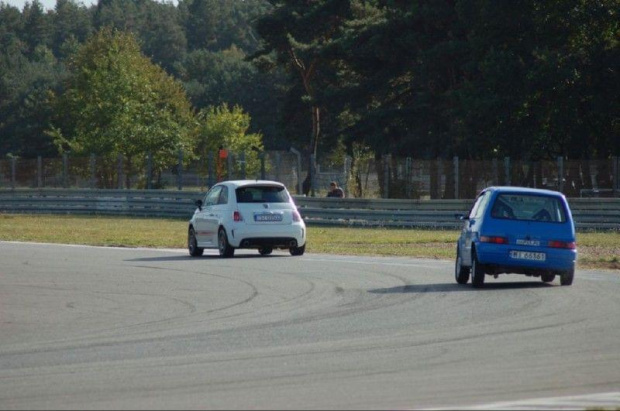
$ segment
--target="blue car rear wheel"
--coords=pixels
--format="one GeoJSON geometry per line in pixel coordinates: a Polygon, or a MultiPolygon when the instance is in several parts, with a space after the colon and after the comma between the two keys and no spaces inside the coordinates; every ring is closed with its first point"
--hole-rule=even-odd
{"type": "Polygon", "coordinates": [[[460,251],[457,247],[457,252],[455,266],[455,279],[458,284],[466,284],[469,280],[470,272],[470,268],[463,266],[462,262],[462,258],[460,254],[460,251]]]}
{"type": "Polygon", "coordinates": [[[572,269],[562,273],[560,278],[560,282],[562,286],[568,286],[572,285],[574,277],[574,269],[572,269]]]}
{"type": "Polygon", "coordinates": [[[541,277],[542,282],[548,283],[553,282],[555,278],[555,274],[542,274],[541,277]]]}
{"type": "Polygon", "coordinates": [[[472,264],[471,269],[472,281],[472,285],[477,288],[483,287],[485,278],[485,274],[483,266],[479,263],[475,251],[472,254],[472,264]]]}

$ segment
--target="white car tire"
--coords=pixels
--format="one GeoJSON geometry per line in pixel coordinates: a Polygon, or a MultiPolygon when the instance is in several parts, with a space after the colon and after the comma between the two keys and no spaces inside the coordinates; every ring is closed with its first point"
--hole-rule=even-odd
{"type": "Polygon", "coordinates": [[[198,257],[202,256],[204,252],[204,248],[198,247],[194,228],[192,226],[188,231],[188,249],[190,256],[194,257],[198,257]]]}
{"type": "Polygon", "coordinates": [[[218,234],[218,248],[220,257],[226,258],[230,258],[234,256],[235,249],[229,244],[226,232],[224,228],[220,228],[218,234]]]}
{"type": "Polygon", "coordinates": [[[303,246],[299,247],[291,247],[289,250],[290,254],[293,256],[301,256],[304,254],[305,250],[305,243],[303,246]]]}

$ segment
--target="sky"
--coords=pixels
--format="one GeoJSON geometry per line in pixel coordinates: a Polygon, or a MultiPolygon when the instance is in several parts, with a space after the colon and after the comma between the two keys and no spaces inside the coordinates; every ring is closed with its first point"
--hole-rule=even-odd
{"type": "MultiPolygon", "coordinates": [[[[22,10],[26,2],[32,3],[32,0],[0,0],[2,2],[18,8],[22,10]]],[[[56,4],[56,0],[39,0],[39,1],[45,9],[53,9],[56,4]]],[[[97,4],[97,0],[77,0],[76,3],[82,3],[87,6],[97,4]]]]}
{"type": "MultiPolygon", "coordinates": [[[[0,0],[0,2],[16,7],[22,11],[26,2],[32,3],[34,0],[0,0]]],[[[54,9],[56,4],[56,0],[38,0],[44,8],[49,10],[54,9]]],[[[98,0],[74,0],[74,2],[79,4],[81,3],[87,6],[96,5],[98,0]]],[[[172,3],[176,4],[176,1],[172,1],[172,3]]],[[[162,0],[159,2],[163,2],[162,0]]]]}

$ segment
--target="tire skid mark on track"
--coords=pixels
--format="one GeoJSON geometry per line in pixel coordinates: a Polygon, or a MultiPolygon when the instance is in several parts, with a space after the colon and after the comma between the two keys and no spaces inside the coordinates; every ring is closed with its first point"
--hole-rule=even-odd
{"type": "MultiPolygon", "coordinates": [[[[138,323],[114,328],[95,331],[91,337],[96,337],[102,332],[118,331],[136,329],[135,333],[128,332],[123,336],[140,335],[144,334],[144,330],[138,330],[138,328],[150,327],[150,326],[167,324],[182,319],[186,319],[189,317],[193,317],[207,315],[228,310],[235,307],[248,303],[256,298],[259,294],[257,288],[252,284],[246,281],[235,279],[214,274],[210,274],[194,272],[194,274],[208,275],[235,281],[242,283],[250,287],[251,291],[248,297],[242,300],[220,307],[202,311],[198,311],[192,303],[185,302],[193,307],[189,314],[182,314],[162,319],[138,323]]],[[[185,270],[175,270],[177,271],[188,272],[185,270]]]]}
{"type": "MultiPolygon", "coordinates": [[[[393,296],[374,295],[369,294],[367,290],[348,290],[341,287],[338,282],[315,275],[315,279],[330,283],[333,285],[334,294],[340,299],[339,303],[332,306],[326,307],[310,315],[306,312],[304,318],[295,318],[262,324],[262,326],[269,327],[278,327],[290,325],[298,325],[311,322],[344,317],[353,314],[358,315],[367,312],[380,309],[392,307],[406,302],[408,303],[412,301],[411,296],[404,295],[397,298],[393,296]],[[339,286],[343,290],[339,292],[335,291],[339,286]],[[371,295],[370,300],[363,297],[371,295]],[[334,307],[338,311],[332,311],[334,307]]],[[[368,275],[395,278],[407,286],[410,281],[400,276],[387,273],[367,272],[358,272],[359,276],[368,275]]],[[[423,296],[422,293],[414,298],[419,298],[423,296]]],[[[312,276],[312,274],[306,276],[312,276]]]]}
{"type": "MultiPolygon", "coordinates": [[[[299,259],[242,258],[234,261],[211,260],[199,261],[163,257],[150,264],[131,265],[146,253],[133,253],[134,260],[121,260],[129,254],[94,252],[83,253],[99,262],[111,256],[124,262],[100,269],[102,274],[115,271],[109,282],[90,275],[74,290],[78,309],[83,309],[92,289],[113,290],[99,294],[119,303],[127,303],[128,313],[135,313],[146,303],[145,313],[123,320],[108,314],[98,320],[97,310],[106,310],[109,305],[95,300],[86,339],[78,324],[63,324],[74,312],[56,318],[68,337],[46,330],[38,334],[25,327],[23,349],[12,342],[0,349],[2,386],[0,402],[13,408],[36,408],[53,405],[58,408],[151,408],[159,404],[167,408],[190,408],[198,403],[211,408],[285,407],[298,408],[305,404],[312,408],[405,408],[409,405],[431,406],[443,398],[449,404],[462,404],[572,392],[597,392],[617,382],[618,295],[616,284],[580,281],[574,287],[546,286],[536,282],[491,282],[481,291],[454,284],[453,273],[442,261],[432,269],[393,260],[363,261],[361,265],[337,265],[328,256],[325,262],[299,259]],[[139,270],[158,268],[146,289],[140,282],[151,279],[139,270]],[[244,303],[253,289],[257,295],[244,303]],[[108,327],[107,334],[93,327],[108,327]],[[504,380],[504,369],[513,376],[504,380]]],[[[87,267],[72,251],[52,276],[45,276],[38,267],[32,283],[46,284],[57,275],[61,287],[82,276],[60,276],[74,266],[87,267]]],[[[63,307],[64,292],[30,292],[30,302],[43,294],[50,307],[63,307]]],[[[16,263],[11,278],[20,279],[20,267],[16,263]]]]}
{"type": "MultiPolygon", "coordinates": [[[[137,293],[105,292],[88,292],[96,295],[100,298],[114,303],[119,309],[122,305],[115,299],[108,296],[110,295],[121,295],[125,296],[138,295],[149,297],[161,297],[182,303],[190,308],[190,315],[199,315],[208,314],[225,310],[244,304],[256,298],[258,294],[258,290],[249,282],[215,274],[211,274],[200,272],[194,272],[194,274],[207,275],[243,283],[250,287],[251,291],[250,295],[244,299],[225,306],[200,312],[197,311],[195,306],[191,303],[171,297],[160,295],[137,293]]],[[[103,335],[107,338],[116,338],[106,336],[111,332],[125,331],[135,329],[136,333],[128,332],[124,332],[122,336],[141,335],[145,331],[137,329],[147,326],[166,324],[189,316],[186,314],[181,314],[162,319],[109,328],[105,328],[92,331],[77,338],[72,338],[72,342],[89,340],[99,338],[103,335]]],[[[89,344],[83,345],[75,344],[70,346],[64,346],[57,351],[63,351],[70,349],[76,349],[84,347],[93,347],[89,344]]],[[[64,338],[55,340],[47,340],[44,344],[55,344],[67,342],[64,338]]],[[[166,269],[169,271],[175,271],[187,273],[187,270],[166,269]]],[[[56,351],[56,350],[49,351],[44,350],[29,351],[39,353],[56,351]]],[[[153,269],[155,267],[143,266],[141,268],[153,269]]],[[[4,353],[19,353],[19,351],[12,351],[4,353]]],[[[82,291],[84,290],[74,289],[70,291],[82,291]]],[[[102,346],[110,346],[107,343],[102,346]]]]}
{"type": "MultiPolygon", "coordinates": [[[[539,398],[526,400],[497,402],[464,407],[459,405],[458,409],[465,410],[558,410],[597,409],[620,408],[620,392],[612,392],[608,393],[592,394],[570,396],[539,398]]],[[[453,410],[453,408],[433,408],[436,410],[453,410]]]]}
{"type": "MultiPolygon", "coordinates": [[[[154,338],[140,338],[120,341],[115,344],[106,342],[90,344],[85,341],[109,332],[136,329],[135,333],[124,333],[123,336],[142,335],[144,331],[138,329],[147,326],[170,323],[181,318],[187,318],[187,315],[180,315],[164,319],[146,322],[95,331],[79,339],[86,343],[78,344],[75,339],[72,340],[73,344],[55,349],[49,349],[5,352],[5,354],[16,355],[32,353],[41,353],[60,352],[68,350],[85,349],[100,347],[120,346],[144,343],[153,343],[181,338],[202,340],[210,336],[223,335],[229,330],[219,330],[203,333],[176,334],[168,337],[154,338]]],[[[317,321],[336,318],[384,308],[388,308],[412,300],[406,294],[396,299],[385,296],[378,296],[374,298],[375,302],[369,305],[367,300],[362,298],[368,292],[362,291],[357,291],[352,301],[336,306],[339,310],[334,312],[330,311],[333,307],[326,307],[327,312],[321,312],[310,315],[306,312],[304,317],[260,323],[233,329],[237,331],[253,331],[268,328],[302,324],[317,321]]],[[[250,282],[220,275],[194,271],[194,274],[214,276],[243,283],[251,287],[253,291],[249,297],[242,301],[215,309],[199,312],[195,312],[192,316],[208,314],[225,311],[231,308],[252,301],[259,293],[257,287],[250,282]]],[[[305,277],[295,276],[295,279],[301,279],[309,283],[310,287],[301,296],[307,296],[315,290],[316,284],[305,277]]],[[[228,319],[245,315],[248,313],[237,313],[203,320],[228,319]]],[[[382,273],[378,275],[394,278],[405,284],[408,282],[405,278],[387,273],[382,273]]],[[[252,315],[263,316],[262,312],[251,311],[252,315]]],[[[65,339],[55,341],[49,341],[46,343],[64,343],[65,339]]],[[[188,270],[170,270],[188,273],[188,270]]],[[[303,310],[307,311],[308,307],[304,305],[303,310]]],[[[172,328],[185,328],[184,325],[172,328]]],[[[112,293],[122,295],[130,295],[123,293],[112,293]]],[[[325,282],[325,277],[319,279],[325,282]]],[[[372,272],[372,276],[379,273],[372,272]]],[[[295,297],[289,301],[296,301],[295,297]]],[[[113,298],[109,300],[116,302],[113,298]]],[[[142,268],[152,268],[147,266],[142,268]]]]}

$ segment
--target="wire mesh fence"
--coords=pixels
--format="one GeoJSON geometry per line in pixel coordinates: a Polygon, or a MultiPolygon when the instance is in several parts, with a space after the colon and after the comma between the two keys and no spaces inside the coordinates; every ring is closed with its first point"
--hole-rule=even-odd
{"type": "Polygon", "coordinates": [[[569,197],[620,197],[620,163],[618,157],[601,160],[568,160],[561,158],[550,161],[527,161],[510,159],[468,160],[456,158],[435,160],[394,157],[389,155],[378,158],[362,160],[346,157],[339,161],[316,160],[313,156],[303,156],[294,149],[290,151],[274,151],[239,153],[221,151],[206,153],[196,159],[188,160],[180,151],[177,158],[163,162],[148,155],[143,158],[106,157],[101,156],[75,157],[67,154],[59,158],[41,158],[32,159],[10,158],[0,159],[0,188],[81,188],[104,189],[170,189],[204,191],[219,181],[237,179],[263,179],[281,181],[292,193],[313,196],[325,196],[330,182],[335,181],[343,188],[347,197],[362,198],[426,199],[472,199],[484,188],[493,185],[505,185],[544,188],[560,191],[569,197]]]}

